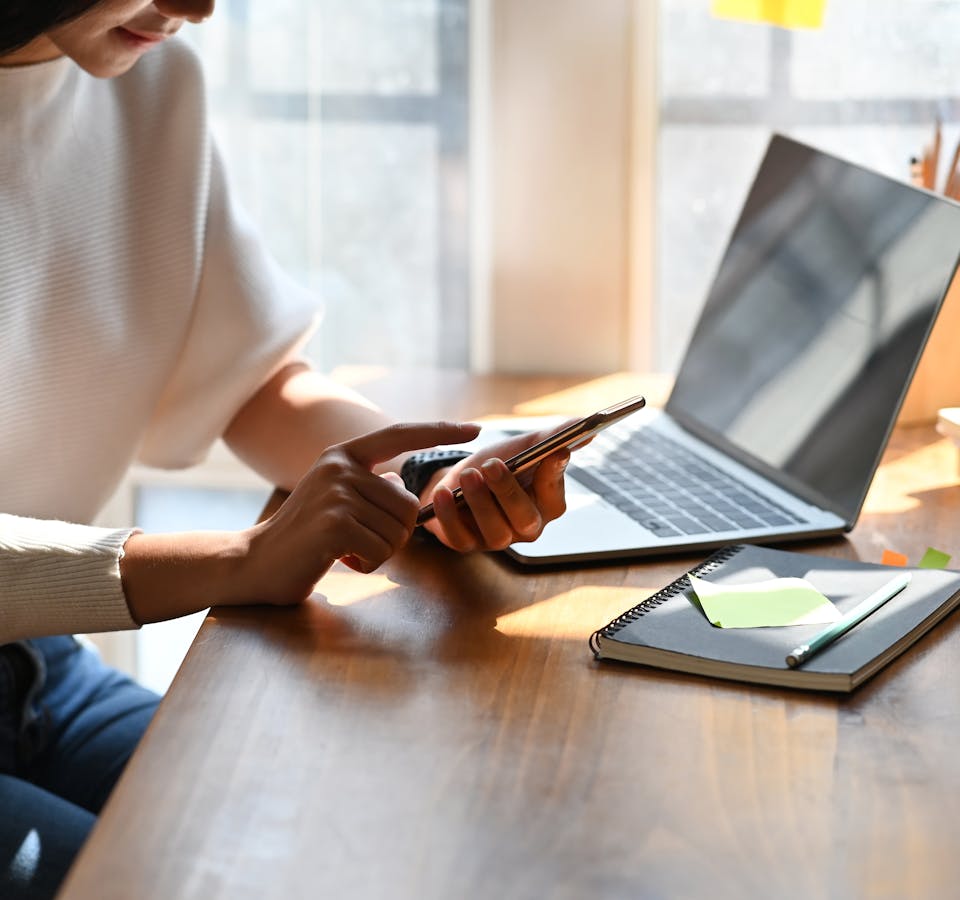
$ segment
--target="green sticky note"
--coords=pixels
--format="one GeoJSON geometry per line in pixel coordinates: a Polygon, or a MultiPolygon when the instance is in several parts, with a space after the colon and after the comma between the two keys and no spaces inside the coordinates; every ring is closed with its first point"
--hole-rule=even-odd
{"type": "Polygon", "coordinates": [[[950,561],[951,556],[932,547],[928,547],[918,565],[919,568],[941,569],[945,568],[950,561]]]}
{"type": "Polygon", "coordinates": [[[745,628],[830,623],[839,620],[840,614],[835,605],[806,580],[799,578],[778,578],[750,584],[721,585],[705,581],[694,576],[688,576],[708,621],[720,628],[745,628]]]}

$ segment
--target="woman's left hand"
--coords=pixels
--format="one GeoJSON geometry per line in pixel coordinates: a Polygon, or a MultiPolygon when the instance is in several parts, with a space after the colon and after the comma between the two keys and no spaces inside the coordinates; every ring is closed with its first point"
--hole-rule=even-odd
{"type": "Polygon", "coordinates": [[[516,477],[502,461],[555,432],[554,428],[540,432],[518,435],[482,449],[448,469],[422,494],[421,503],[433,502],[435,515],[422,526],[448,546],[459,551],[486,550],[503,550],[513,543],[534,541],[546,525],[566,510],[564,474],[570,455],[568,450],[559,450],[543,460],[536,468],[516,477]],[[463,494],[463,503],[456,503],[451,491],[459,485],[463,494]]]}

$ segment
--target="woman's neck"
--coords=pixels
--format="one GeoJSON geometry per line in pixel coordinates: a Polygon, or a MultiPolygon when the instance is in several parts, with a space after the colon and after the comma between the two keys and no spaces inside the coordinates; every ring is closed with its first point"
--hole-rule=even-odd
{"type": "Polygon", "coordinates": [[[0,55],[0,67],[23,66],[53,60],[63,55],[62,51],[45,35],[41,35],[26,45],[8,54],[0,55]]]}

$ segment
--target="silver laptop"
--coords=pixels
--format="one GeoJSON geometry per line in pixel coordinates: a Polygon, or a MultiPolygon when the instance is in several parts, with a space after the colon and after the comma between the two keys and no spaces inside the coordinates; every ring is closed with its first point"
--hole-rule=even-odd
{"type": "Polygon", "coordinates": [[[524,564],[546,564],[622,558],[711,548],[732,542],[778,542],[838,534],[852,529],[957,264],[960,247],[960,205],[844,161],[776,134],[771,140],[718,269],[664,410],[644,410],[611,428],[573,456],[567,478],[568,511],[532,543],[512,545],[508,554],[524,564]]]}

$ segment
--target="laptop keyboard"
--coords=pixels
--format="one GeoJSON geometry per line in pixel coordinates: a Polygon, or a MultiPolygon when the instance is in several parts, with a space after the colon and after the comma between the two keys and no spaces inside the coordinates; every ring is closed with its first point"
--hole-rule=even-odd
{"type": "Polygon", "coordinates": [[[595,437],[589,445],[576,452],[567,470],[570,475],[658,536],[695,535],[800,523],[805,520],[767,499],[739,480],[708,462],[684,445],[651,429],[621,430],[615,426],[595,437]]]}

